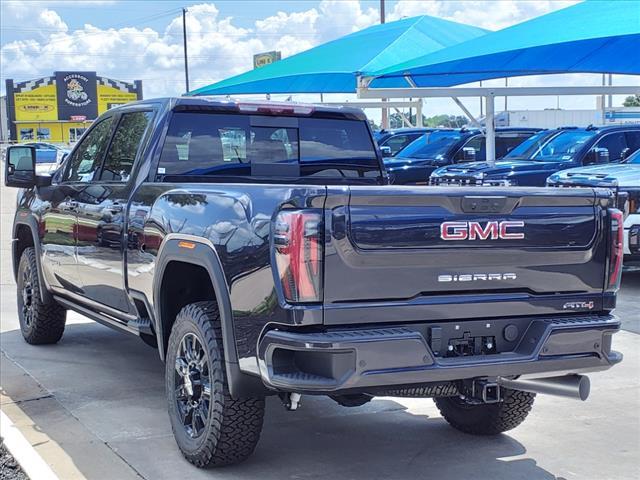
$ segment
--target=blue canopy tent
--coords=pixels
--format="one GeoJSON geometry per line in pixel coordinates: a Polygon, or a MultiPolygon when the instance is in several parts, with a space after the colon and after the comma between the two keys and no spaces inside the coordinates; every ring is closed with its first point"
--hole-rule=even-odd
{"type": "Polygon", "coordinates": [[[447,88],[454,86],[488,79],[547,74],[592,73],[640,74],[640,0],[608,1],[587,0],[583,2],[436,52],[431,53],[363,74],[359,81],[358,93],[361,98],[387,98],[448,96],[459,102],[458,96],[484,96],[486,100],[486,113],[487,159],[492,162],[495,157],[494,96],[510,95],[603,94],[640,92],[640,87],[575,87],[473,88],[447,88]],[[409,79],[413,88],[396,88],[397,79],[409,79]]]}
{"type": "MultiPolygon", "coordinates": [[[[318,46],[258,69],[253,70],[189,92],[189,95],[262,94],[267,93],[356,93],[357,77],[360,72],[376,71],[404,61],[485,35],[488,30],[428,16],[420,16],[373,26],[318,46]]],[[[388,86],[399,87],[410,87],[409,83],[401,77],[388,82],[388,86]]]]}
{"type": "Polygon", "coordinates": [[[393,88],[397,79],[410,77],[416,87],[445,87],[496,78],[531,75],[567,73],[595,73],[640,74],[640,1],[605,1],[589,0],[570,7],[565,8],[445,49],[364,73],[373,79],[368,85],[373,88],[380,87],[393,88]]]}

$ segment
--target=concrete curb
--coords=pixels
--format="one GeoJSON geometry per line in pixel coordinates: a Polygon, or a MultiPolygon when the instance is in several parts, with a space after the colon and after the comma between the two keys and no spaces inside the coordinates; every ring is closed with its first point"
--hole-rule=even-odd
{"type": "Polygon", "coordinates": [[[13,457],[19,464],[30,480],[59,480],[59,478],[39,455],[5,413],[0,410],[0,429],[6,447],[13,457]]]}

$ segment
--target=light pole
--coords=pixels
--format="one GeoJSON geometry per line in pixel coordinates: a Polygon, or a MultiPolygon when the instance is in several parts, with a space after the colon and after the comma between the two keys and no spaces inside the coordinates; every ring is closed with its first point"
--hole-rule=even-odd
{"type": "Polygon", "coordinates": [[[188,62],[187,42],[186,23],[186,18],[187,8],[182,8],[183,20],[183,34],[184,56],[184,66],[185,78],[186,92],[188,93],[190,89],[189,85],[188,62]]]}

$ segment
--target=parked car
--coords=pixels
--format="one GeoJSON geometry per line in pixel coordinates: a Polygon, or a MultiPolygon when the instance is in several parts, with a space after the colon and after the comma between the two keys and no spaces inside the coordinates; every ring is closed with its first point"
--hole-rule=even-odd
{"type": "Polygon", "coordinates": [[[383,155],[387,157],[395,155],[412,142],[421,136],[434,130],[434,128],[420,127],[415,127],[413,128],[403,128],[387,130],[383,129],[374,133],[374,137],[381,148],[383,155]],[[382,147],[389,147],[386,149],[382,147]]]}
{"type": "Polygon", "coordinates": [[[624,230],[624,264],[630,266],[640,266],[640,149],[627,159],[617,164],[611,164],[582,167],[566,170],[551,175],[547,181],[547,185],[559,187],[570,187],[575,186],[611,188],[616,194],[618,207],[625,213],[624,230]]]}
{"type": "MultiPolygon", "coordinates": [[[[446,165],[473,162],[486,159],[486,144],[485,137],[480,129],[438,129],[423,135],[401,150],[395,157],[385,158],[384,163],[393,184],[426,184],[431,173],[437,168],[446,165]]],[[[496,157],[502,157],[525,140],[540,130],[531,128],[498,128],[496,132],[496,157]]]]}
{"type": "Polygon", "coordinates": [[[53,173],[59,166],[69,153],[71,151],[69,150],[53,144],[41,142],[29,142],[24,144],[24,145],[36,147],[36,172],[41,175],[53,173]]]}
{"type": "Polygon", "coordinates": [[[433,172],[430,179],[432,185],[448,184],[544,186],[548,177],[555,172],[585,165],[613,163],[619,162],[640,148],[640,125],[618,125],[616,126],[591,126],[584,128],[569,127],[540,133],[532,138],[518,150],[514,150],[511,154],[493,164],[486,162],[477,162],[459,166],[455,165],[441,168],[433,172]]]}
{"type": "MultiPolygon", "coordinates": [[[[108,110],[95,121],[54,176],[36,176],[33,147],[8,147],[5,185],[20,188],[12,232],[12,255],[21,333],[28,344],[53,344],[62,338],[68,309],[118,330],[137,335],[164,359],[168,415],[178,447],[189,461],[200,467],[236,463],[250,456],[259,441],[267,395],[278,395],[288,410],[298,409],[301,394],[326,395],[348,408],[363,405],[376,396],[430,396],[452,427],[476,435],[495,435],[520,425],[530,412],[536,392],[586,399],[590,390],[586,372],[606,370],[623,359],[612,347],[611,336],[621,328],[613,312],[620,281],[622,213],[611,206],[611,192],[601,189],[554,189],[470,188],[448,189],[389,186],[367,119],[359,109],[285,103],[239,103],[195,97],[138,101],[108,110]]],[[[290,460],[286,451],[280,451],[282,463],[290,460]]]]}

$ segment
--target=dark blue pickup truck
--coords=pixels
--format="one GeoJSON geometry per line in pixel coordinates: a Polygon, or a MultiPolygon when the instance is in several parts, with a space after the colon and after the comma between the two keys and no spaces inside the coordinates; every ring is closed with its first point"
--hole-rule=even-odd
{"type": "Polygon", "coordinates": [[[464,165],[453,165],[440,168],[432,173],[429,181],[430,185],[464,184],[539,186],[544,186],[548,177],[553,173],[578,166],[619,162],[640,148],[640,125],[632,125],[614,126],[592,126],[584,128],[564,128],[540,132],[509,153],[506,157],[492,164],[487,162],[477,162],[464,165]]]}
{"type": "Polygon", "coordinates": [[[585,372],[606,370],[622,360],[610,343],[621,322],[613,315],[622,261],[622,213],[614,208],[608,189],[428,188],[388,185],[381,157],[364,114],[360,110],[296,104],[223,102],[207,98],[179,98],[143,101],[112,109],[96,120],[52,178],[35,175],[33,147],[18,146],[7,149],[5,185],[19,187],[12,246],[20,328],[28,344],[52,344],[62,339],[68,309],[121,331],[138,335],[164,359],[169,417],[178,447],[189,461],[201,467],[234,463],[249,457],[259,441],[267,395],[278,395],[287,409],[297,409],[302,394],[330,396],[343,406],[359,406],[377,396],[432,397],[445,418],[456,428],[474,434],[496,434],[518,426],[530,412],[536,392],[586,399],[590,389],[585,372]]]}
{"type": "MultiPolygon", "coordinates": [[[[445,165],[455,165],[478,161],[483,161],[486,157],[486,141],[482,130],[462,128],[463,129],[438,129],[422,136],[405,147],[392,158],[385,158],[384,163],[389,175],[391,183],[398,185],[424,184],[428,182],[430,174],[436,169],[445,165]]],[[[531,128],[497,128],[496,133],[496,157],[500,158],[540,130],[531,128]]]]}

